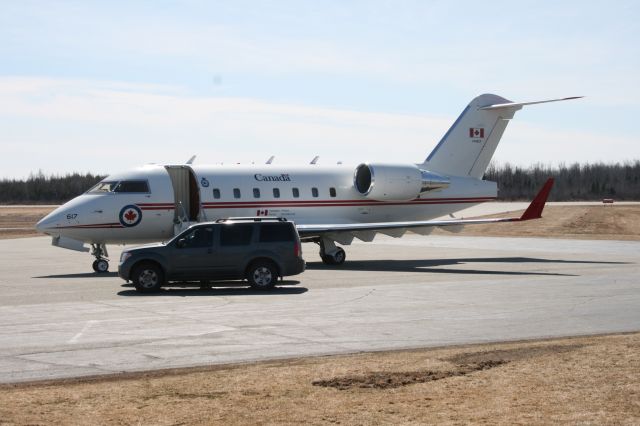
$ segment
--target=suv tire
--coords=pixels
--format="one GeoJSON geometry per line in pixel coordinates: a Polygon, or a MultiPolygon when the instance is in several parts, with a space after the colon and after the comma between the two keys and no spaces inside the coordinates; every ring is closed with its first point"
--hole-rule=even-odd
{"type": "Polygon", "coordinates": [[[275,285],[278,278],[278,273],[276,265],[272,261],[263,260],[261,261],[257,261],[252,263],[247,270],[246,278],[253,289],[260,290],[271,290],[275,285]]]}
{"type": "Polygon", "coordinates": [[[131,278],[137,291],[144,293],[149,293],[158,292],[164,282],[164,275],[162,269],[157,265],[153,263],[143,263],[135,267],[131,275],[131,278]]]}

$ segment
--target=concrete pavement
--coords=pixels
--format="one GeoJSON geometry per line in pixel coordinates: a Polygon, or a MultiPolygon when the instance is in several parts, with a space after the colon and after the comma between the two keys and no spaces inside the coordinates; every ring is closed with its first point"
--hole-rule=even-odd
{"type": "MultiPolygon", "coordinates": [[[[420,236],[410,235],[398,240],[381,236],[376,242],[345,247],[348,261],[341,267],[326,267],[319,262],[315,245],[303,245],[305,258],[310,262],[308,271],[270,293],[256,293],[244,288],[172,289],[152,296],[140,295],[112,273],[102,276],[90,272],[91,256],[52,247],[48,238],[32,238],[0,241],[0,383],[220,363],[337,353],[640,330],[640,242],[557,240],[553,239],[420,236]]],[[[114,267],[120,251],[110,247],[114,267]]]]}

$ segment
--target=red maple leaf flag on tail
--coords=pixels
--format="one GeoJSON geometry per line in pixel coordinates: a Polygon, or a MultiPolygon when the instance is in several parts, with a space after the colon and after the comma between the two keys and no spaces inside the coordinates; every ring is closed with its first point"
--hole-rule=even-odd
{"type": "Polygon", "coordinates": [[[470,128],[469,131],[469,137],[472,138],[484,138],[484,128],[470,128]]]}

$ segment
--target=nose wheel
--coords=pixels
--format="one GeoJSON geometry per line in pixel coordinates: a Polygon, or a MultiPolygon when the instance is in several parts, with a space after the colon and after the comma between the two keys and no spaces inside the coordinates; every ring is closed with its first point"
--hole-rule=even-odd
{"type": "Polygon", "coordinates": [[[108,255],[105,244],[92,244],[91,254],[96,258],[92,265],[93,270],[97,273],[104,273],[108,272],[109,266],[108,255]]]}
{"type": "Polygon", "coordinates": [[[108,272],[109,266],[109,262],[105,259],[98,259],[94,261],[92,265],[93,269],[96,273],[104,273],[108,272]]]}

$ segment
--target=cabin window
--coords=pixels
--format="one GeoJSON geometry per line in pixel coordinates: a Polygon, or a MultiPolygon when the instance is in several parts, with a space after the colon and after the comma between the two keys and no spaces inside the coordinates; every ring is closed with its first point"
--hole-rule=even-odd
{"type": "Polygon", "coordinates": [[[280,192],[279,188],[273,188],[273,197],[276,198],[280,198],[280,192]]]}
{"type": "Polygon", "coordinates": [[[221,198],[221,194],[220,189],[216,188],[214,189],[213,190],[213,195],[214,199],[219,199],[221,198]]]}
{"type": "Polygon", "coordinates": [[[238,199],[241,198],[241,193],[239,188],[234,188],[233,190],[234,198],[238,199]]]}
{"type": "Polygon", "coordinates": [[[318,189],[315,187],[313,187],[311,191],[312,192],[312,196],[315,198],[317,198],[319,195],[318,189]]]}
{"type": "Polygon", "coordinates": [[[246,245],[250,244],[252,238],[253,226],[252,224],[235,224],[232,226],[228,226],[224,225],[220,227],[220,246],[233,246],[246,245]]]}
{"type": "Polygon", "coordinates": [[[129,181],[121,181],[113,190],[113,192],[122,193],[149,193],[149,188],[147,180],[131,180],[129,181]]]}
{"type": "Polygon", "coordinates": [[[258,188],[253,188],[253,194],[254,198],[260,198],[260,189],[258,188]]]}
{"type": "Polygon", "coordinates": [[[294,187],[293,189],[292,187],[292,193],[294,198],[299,198],[299,189],[294,187]]]}
{"type": "Polygon", "coordinates": [[[332,188],[329,188],[329,192],[331,197],[336,197],[336,189],[334,187],[330,187],[332,188]]]}

